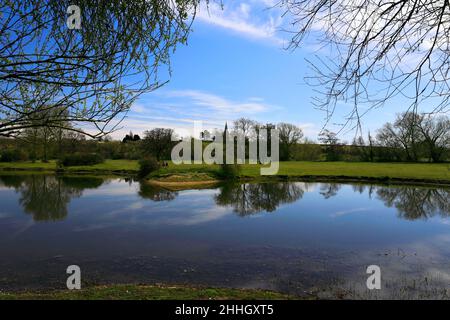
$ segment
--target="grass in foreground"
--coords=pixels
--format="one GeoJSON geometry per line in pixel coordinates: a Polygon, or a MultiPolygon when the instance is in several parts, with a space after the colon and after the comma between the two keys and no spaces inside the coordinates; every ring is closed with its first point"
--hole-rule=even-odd
{"type": "Polygon", "coordinates": [[[231,299],[244,300],[271,300],[292,299],[292,297],[283,294],[270,291],[215,288],[168,287],[132,285],[113,285],[111,286],[101,286],[72,291],[66,290],[41,293],[37,292],[9,293],[0,293],[0,300],[207,300],[211,299],[218,300],[227,300],[231,299]]]}

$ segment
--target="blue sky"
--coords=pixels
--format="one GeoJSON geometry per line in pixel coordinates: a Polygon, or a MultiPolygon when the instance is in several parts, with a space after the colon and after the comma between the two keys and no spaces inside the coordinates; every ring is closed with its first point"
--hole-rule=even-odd
{"type": "MultiPolygon", "coordinates": [[[[160,89],[140,97],[122,124],[123,128],[111,135],[115,138],[120,138],[130,130],[139,134],[156,127],[172,127],[182,136],[193,129],[193,121],[201,120],[205,129],[223,128],[225,121],[231,122],[240,117],[246,117],[263,122],[287,122],[295,124],[303,129],[307,137],[316,140],[318,134],[325,122],[324,113],[314,108],[311,102],[314,95],[313,89],[305,84],[304,77],[311,73],[304,59],[320,53],[315,48],[314,38],[310,39],[300,48],[293,52],[285,49],[289,34],[280,30],[287,22],[287,18],[281,18],[282,12],[278,9],[268,9],[274,0],[225,1],[223,10],[213,3],[208,10],[202,9],[197,15],[187,46],[179,46],[172,58],[172,73],[169,83],[160,89]]],[[[364,119],[363,129],[374,131],[387,121],[393,120],[396,113],[401,111],[402,103],[395,103],[396,107],[388,106],[374,111],[364,119]]],[[[344,140],[351,141],[355,133],[350,132],[340,135],[344,140]]],[[[337,116],[337,122],[347,108],[342,104],[337,116]]],[[[332,124],[328,127],[334,131],[338,128],[332,124]]]]}

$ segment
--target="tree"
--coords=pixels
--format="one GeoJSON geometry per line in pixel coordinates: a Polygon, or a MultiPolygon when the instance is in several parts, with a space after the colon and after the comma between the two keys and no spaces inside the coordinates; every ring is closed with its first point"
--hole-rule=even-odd
{"type": "MultiPolygon", "coordinates": [[[[417,161],[419,157],[418,150],[421,141],[420,124],[423,120],[423,116],[415,114],[414,112],[405,112],[405,113],[397,115],[395,122],[393,124],[387,123],[378,131],[377,138],[381,145],[385,147],[404,150],[406,158],[403,160],[412,161],[417,161]]],[[[398,159],[403,158],[399,154],[398,159]]]]}
{"type": "Polygon", "coordinates": [[[62,152],[62,143],[68,129],[72,127],[70,123],[66,123],[65,119],[65,111],[61,108],[44,108],[38,111],[37,111],[29,118],[29,122],[32,126],[21,131],[19,137],[25,141],[30,147],[32,160],[36,159],[38,154],[37,149],[38,147],[42,147],[42,159],[45,163],[49,158],[49,150],[51,146],[56,144],[58,155],[60,156],[62,152]],[[45,125],[50,118],[57,126],[54,127],[45,125]]]}
{"type": "MultiPolygon", "coordinates": [[[[271,140],[272,130],[276,128],[276,127],[274,124],[270,123],[266,123],[265,125],[261,125],[259,128],[258,132],[258,136],[260,139],[261,140],[266,140],[267,146],[267,155],[270,156],[271,156],[272,152],[271,151],[271,140]],[[260,131],[262,130],[266,130],[267,137],[261,136],[260,131]]],[[[259,151],[260,144],[259,142],[258,145],[258,149],[259,151]]]]}
{"type": "Polygon", "coordinates": [[[84,129],[62,126],[66,129],[84,133],[95,138],[116,129],[131,104],[140,94],[154,90],[163,84],[156,75],[162,66],[169,66],[170,56],[177,44],[186,42],[194,12],[200,0],[140,1],[129,2],[120,0],[99,1],[89,0],[77,0],[81,21],[81,29],[70,29],[67,24],[69,1],[51,0],[36,1],[1,1],[0,6],[1,17],[0,22],[0,136],[17,136],[22,130],[35,127],[59,128],[66,123],[85,123],[84,129]],[[38,113],[55,109],[64,110],[64,119],[49,117],[43,124],[32,121],[38,113]]]}
{"type": "Polygon", "coordinates": [[[321,144],[325,145],[326,157],[327,161],[335,161],[339,160],[339,138],[337,138],[337,134],[326,129],[325,128],[319,135],[318,141],[319,140],[321,144]]]}
{"type": "Polygon", "coordinates": [[[375,147],[375,141],[372,136],[369,130],[368,134],[369,150],[369,158],[371,162],[373,162],[375,158],[374,145],[375,147]]]}
{"type": "Polygon", "coordinates": [[[250,131],[254,126],[255,125],[255,121],[252,120],[247,118],[242,118],[238,119],[233,122],[234,126],[234,129],[237,133],[242,134],[247,140],[250,131]]]}
{"type": "Polygon", "coordinates": [[[369,161],[373,162],[375,157],[374,146],[374,140],[369,131],[368,136],[368,146],[363,138],[364,137],[360,136],[353,141],[353,146],[357,148],[357,151],[361,160],[364,161],[369,161]]]}
{"type": "Polygon", "coordinates": [[[442,161],[445,154],[446,149],[450,149],[450,121],[448,117],[443,116],[439,117],[434,117],[428,116],[422,118],[422,120],[419,124],[418,128],[422,136],[423,142],[426,146],[428,153],[430,161],[437,162],[442,161]]]}
{"type": "MultiPolygon", "coordinates": [[[[248,118],[243,118],[243,117],[238,119],[233,122],[234,128],[234,133],[239,135],[244,138],[245,146],[245,157],[248,158],[249,156],[249,145],[250,139],[254,138],[254,134],[256,133],[251,130],[255,129],[255,125],[257,125],[256,121],[254,121],[248,118]]],[[[257,142],[257,149],[259,146],[259,142],[257,142]]],[[[235,137],[235,141],[236,143],[236,139],[235,137]]]]}
{"type": "Polygon", "coordinates": [[[140,141],[141,139],[139,135],[131,133],[133,132],[131,131],[130,130],[129,134],[125,135],[125,136],[122,140],[123,143],[131,142],[136,141],[140,141]]]}
{"type": "Polygon", "coordinates": [[[172,137],[174,130],[172,129],[160,128],[156,128],[149,131],[145,131],[144,136],[142,143],[143,153],[152,155],[157,158],[158,161],[170,158],[170,152],[173,146],[172,137]]]}
{"type": "Polygon", "coordinates": [[[316,106],[325,111],[329,122],[334,114],[339,101],[352,102],[353,108],[345,120],[345,124],[359,124],[360,118],[370,110],[383,105],[386,101],[400,95],[409,100],[411,104],[404,107],[416,113],[421,103],[426,99],[432,99],[437,103],[432,112],[449,110],[450,96],[448,75],[450,70],[448,45],[450,41],[450,25],[449,20],[450,4],[448,0],[438,1],[412,1],[408,0],[390,1],[367,0],[330,1],[318,0],[283,0],[279,3],[286,11],[285,15],[292,17],[292,25],[294,29],[290,30],[294,35],[290,44],[291,50],[301,46],[308,34],[314,34],[323,49],[328,45],[330,55],[325,59],[320,57],[308,60],[316,74],[306,78],[321,91],[316,99],[316,106]]]}
{"type": "Polygon", "coordinates": [[[286,123],[278,123],[277,127],[279,134],[280,143],[282,151],[281,156],[282,160],[287,160],[291,159],[292,153],[292,147],[296,144],[303,138],[303,134],[302,130],[298,127],[292,124],[286,123]]]}
{"type": "Polygon", "coordinates": [[[204,141],[210,141],[212,140],[211,133],[207,130],[205,130],[200,133],[200,139],[204,141]]]}

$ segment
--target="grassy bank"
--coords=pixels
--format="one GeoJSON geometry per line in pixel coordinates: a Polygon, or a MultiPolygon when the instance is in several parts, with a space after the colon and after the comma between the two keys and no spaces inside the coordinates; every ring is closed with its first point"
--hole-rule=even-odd
{"type": "MultiPolygon", "coordinates": [[[[416,181],[450,183],[450,164],[410,163],[378,163],[356,162],[281,162],[278,176],[297,178],[352,179],[363,179],[406,181],[416,181]]],[[[177,181],[189,181],[214,180],[217,176],[218,166],[202,165],[183,165],[177,166],[170,163],[169,167],[163,168],[152,175],[153,179],[177,181]]],[[[103,163],[90,166],[77,166],[64,168],[64,172],[71,173],[91,173],[96,174],[119,173],[136,173],[138,169],[138,161],[128,160],[108,160],[103,163]]],[[[0,170],[45,171],[56,171],[57,167],[55,162],[44,163],[19,162],[15,163],[0,163],[0,170]]],[[[251,179],[260,178],[260,166],[254,165],[242,165],[239,177],[251,179]]]]}
{"type": "MultiPolygon", "coordinates": [[[[450,184],[450,164],[410,163],[378,163],[356,162],[281,162],[277,177],[322,179],[353,180],[405,181],[416,182],[442,183],[446,184],[450,184]]],[[[187,165],[177,166],[171,165],[167,168],[164,168],[153,174],[151,178],[158,179],[170,179],[171,176],[187,176],[189,180],[197,175],[206,174],[214,178],[219,166],[195,165],[187,165]]],[[[242,165],[240,173],[240,178],[245,179],[257,179],[266,178],[270,180],[271,176],[262,177],[260,174],[260,166],[252,165],[242,165]]]]}
{"type": "Polygon", "coordinates": [[[104,286],[92,287],[80,290],[75,290],[71,291],[67,290],[62,291],[42,292],[0,293],[0,300],[207,300],[211,299],[218,300],[226,300],[230,299],[247,300],[286,299],[292,297],[271,291],[255,290],[227,289],[223,288],[206,288],[180,287],[176,286],[172,287],[131,285],[112,285],[110,286],[104,286]]]}
{"type": "MultiPolygon", "coordinates": [[[[138,169],[138,165],[137,161],[131,160],[107,160],[104,162],[99,164],[87,166],[72,166],[63,168],[63,172],[74,173],[82,172],[91,173],[99,173],[103,174],[108,173],[137,173],[138,169]]],[[[35,171],[54,172],[58,170],[56,161],[42,162],[39,161],[35,162],[15,162],[11,163],[3,162],[5,163],[0,162],[0,171],[35,171]]]]}

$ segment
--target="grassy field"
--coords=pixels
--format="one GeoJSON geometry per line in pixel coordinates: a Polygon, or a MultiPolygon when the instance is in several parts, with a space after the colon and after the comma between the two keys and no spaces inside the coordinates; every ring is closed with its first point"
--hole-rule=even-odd
{"type": "Polygon", "coordinates": [[[128,285],[113,285],[111,286],[102,286],[70,291],[69,290],[48,292],[43,293],[35,292],[9,293],[4,293],[0,292],[0,300],[210,300],[208,299],[221,300],[233,299],[242,300],[258,300],[289,299],[293,297],[270,291],[212,288],[171,287],[148,286],[128,285]]]}
{"type": "MultiPolygon", "coordinates": [[[[356,162],[281,162],[278,175],[293,177],[326,177],[349,178],[362,179],[366,178],[381,179],[416,180],[450,182],[450,164],[408,163],[378,163],[356,162]]],[[[74,173],[78,172],[95,173],[136,173],[138,169],[138,165],[137,161],[129,160],[107,160],[103,163],[91,166],[76,166],[64,168],[64,172],[74,173]]],[[[169,167],[163,168],[153,175],[155,177],[162,177],[170,175],[183,175],[188,177],[188,180],[195,180],[198,176],[202,177],[209,176],[213,177],[219,168],[218,166],[200,165],[183,165],[177,166],[169,163],[169,167]]],[[[29,162],[19,162],[15,163],[0,163],[0,170],[55,171],[57,167],[55,162],[44,163],[40,162],[33,163],[29,162]]],[[[253,178],[260,177],[260,166],[252,165],[242,165],[240,174],[242,177],[253,178]]]]}
{"type": "MultiPolygon", "coordinates": [[[[97,172],[101,173],[116,172],[123,172],[136,173],[138,170],[138,165],[137,161],[129,160],[107,160],[103,163],[90,166],[77,166],[65,167],[64,170],[66,172],[90,172],[94,173],[97,172]]],[[[32,162],[13,162],[15,163],[0,162],[0,170],[15,170],[38,171],[56,171],[57,169],[56,161],[50,161],[46,163],[38,161],[34,163],[32,162]]]]}
{"type": "MultiPolygon", "coordinates": [[[[279,175],[296,176],[334,176],[357,177],[384,178],[413,179],[450,180],[450,164],[407,163],[378,163],[356,162],[282,162],[280,166],[279,175]]],[[[253,176],[259,174],[258,168],[245,166],[242,171],[243,175],[253,176]]]]}
{"type": "MultiPolygon", "coordinates": [[[[278,174],[278,176],[297,177],[314,177],[368,179],[381,179],[416,180],[433,181],[450,182],[450,164],[409,163],[378,163],[356,162],[281,162],[278,174]]],[[[170,174],[186,174],[193,175],[196,173],[208,173],[213,175],[214,171],[218,170],[218,166],[194,165],[185,165],[177,166],[171,165],[167,168],[161,169],[155,176],[162,176],[170,174]]],[[[255,178],[260,177],[260,166],[252,165],[242,165],[240,173],[241,177],[255,178]]]]}

